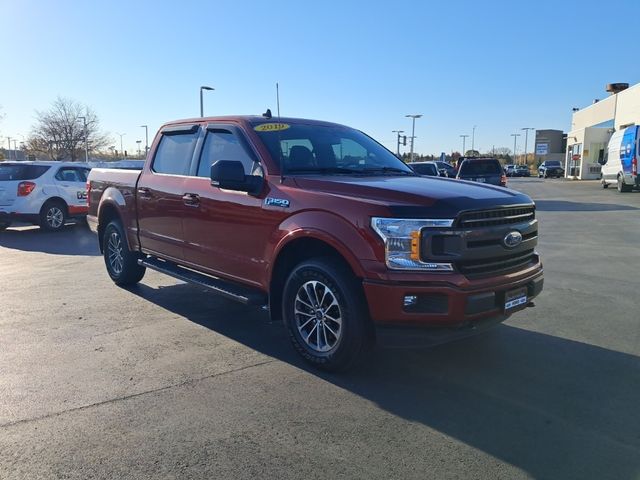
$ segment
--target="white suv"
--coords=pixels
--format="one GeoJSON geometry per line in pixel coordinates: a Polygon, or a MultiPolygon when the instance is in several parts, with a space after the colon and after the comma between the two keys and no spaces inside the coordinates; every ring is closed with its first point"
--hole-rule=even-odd
{"type": "Polygon", "coordinates": [[[14,220],[35,224],[46,230],[55,231],[61,229],[69,218],[85,216],[87,212],[86,189],[86,181],[91,167],[84,163],[34,161],[36,162],[0,162],[0,231],[6,229],[14,220]]]}

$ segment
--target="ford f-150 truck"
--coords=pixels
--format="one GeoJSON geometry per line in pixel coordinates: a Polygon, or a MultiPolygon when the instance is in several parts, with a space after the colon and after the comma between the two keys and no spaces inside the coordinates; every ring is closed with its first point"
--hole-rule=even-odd
{"type": "Polygon", "coordinates": [[[509,189],[446,178],[419,176],[379,143],[358,130],[331,123],[289,118],[275,119],[267,115],[186,119],[165,124],[156,135],[143,170],[92,169],[87,185],[90,226],[97,234],[108,274],[118,286],[139,283],[148,268],[204,286],[228,298],[268,309],[273,320],[283,320],[294,347],[308,362],[328,370],[346,369],[365,354],[375,341],[408,343],[417,338],[455,338],[497,323],[526,306],[543,290],[543,269],[536,249],[538,230],[534,203],[525,195],[509,189]]]}

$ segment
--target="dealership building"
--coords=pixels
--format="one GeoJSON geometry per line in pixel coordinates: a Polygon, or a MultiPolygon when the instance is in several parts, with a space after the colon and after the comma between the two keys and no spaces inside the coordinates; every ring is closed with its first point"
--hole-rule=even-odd
{"type": "Polygon", "coordinates": [[[600,179],[601,165],[597,162],[603,158],[609,139],[614,132],[632,125],[640,125],[640,83],[629,88],[628,84],[617,83],[608,85],[606,90],[610,95],[603,99],[595,99],[592,104],[585,108],[575,109],[572,118],[571,129],[566,138],[566,149],[564,157],[566,176],[571,178],[584,179],[600,179]]]}

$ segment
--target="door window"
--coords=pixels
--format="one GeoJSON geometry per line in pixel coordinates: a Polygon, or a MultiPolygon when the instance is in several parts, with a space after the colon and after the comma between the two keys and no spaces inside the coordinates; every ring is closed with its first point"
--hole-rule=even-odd
{"type": "Polygon", "coordinates": [[[157,173],[177,175],[188,175],[190,166],[198,135],[197,132],[181,133],[163,134],[154,158],[152,170],[157,173]]]}
{"type": "Polygon", "coordinates": [[[207,134],[201,156],[197,175],[200,177],[209,177],[211,167],[217,160],[224,160],[239,161],[243,164],[246,175],[256,174],[259,169],[251,154],[247,150],[239,138],[229,130],[219,129],[215,130],[209,130],[207,134]]]}
{"type": "Polygon", "coordinates": [[[59,169],[55,176],[58,181],[69,182],[82,182],[86,181],[86,176],[84,177],[82,176],[79,168],[73,167],[64,167],[59,169]]]}

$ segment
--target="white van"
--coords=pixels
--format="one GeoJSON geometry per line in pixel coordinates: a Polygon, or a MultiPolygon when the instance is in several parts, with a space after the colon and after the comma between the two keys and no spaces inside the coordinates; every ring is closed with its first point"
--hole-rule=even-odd
{"type": "Polygon", "coordinates": [[[615,132],[610,139],[607,150],[602,161],[601,180],[603,188],[607,188],[611,184],[616,184],[619,192],[630,192],[634,186],[640,187],[640,176],[638,176],[638,161],[637,157],[640,152],[638,143],[639,137],[639,127],[634,125],[615,132]]]}

